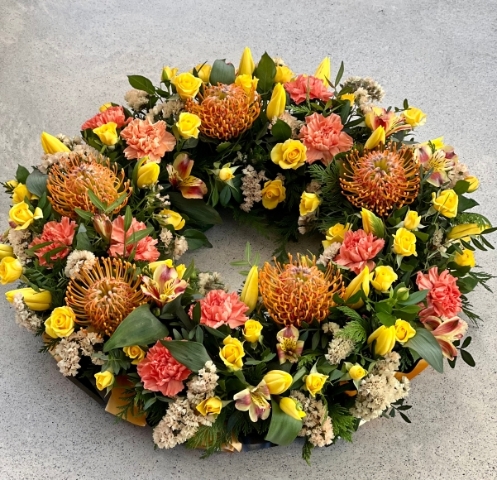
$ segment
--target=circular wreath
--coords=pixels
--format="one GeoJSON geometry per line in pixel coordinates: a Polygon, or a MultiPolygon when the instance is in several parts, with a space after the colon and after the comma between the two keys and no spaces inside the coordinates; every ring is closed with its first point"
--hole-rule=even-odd
{"type": "Polygon", "coordinates": [[[241,440],[254,433],[279,446],[305,436],[303,455],[307,461],[313,447],[330,445],[337,436],[348,440],[361,422],[397,412],[406,420],[408,381],[428,364],[441,373],[445,357],[453,368],[459,354],[468,365],[475,365],[466,348],[471,340],[461,313],[476,322],[467,294],[491,276],[475,269],[474,249],[493,248],[485,236],[495,230],[484,216],[468,211],[478,204],[467,195],[478,189],[478,181],[441,137],[422,143],[414,141],[414,129],[426,122],[426,114],[405,102],[401,108],[380,108],[384,90],[371,78],[351,77],[342,82],[343,64],[332,82],[329,58],[325,58],[313,75],[295,73],[280,60],[264,54],[256,67],[249,49],[245,49],[238,69],[222,60],[200,64],[187,73],[165,66],[159,87],[143,76],[129,76],[132,89],[125,96],[128,108],[109,102],[81,126],[82,138],[41,134],[44,157],[31,172],[19,165],[15,179],[3,184],[12,199],[8,230],[0,247],[0,277],[3,284],[20,280],[22,287],[6,293],[20,325],[43,337],[45,349],[55,357],[61,372],[100,394],[110,412],[139,425],[152,425],[155,445],[167,449],[181,443],[210,452],[238,448],[241,440]],[[269,224],[281,234],[274,261],[259,268],[248,244],[243,262],[247,277],[241,292],[228,292],[219,275],[179,263],[185,251],[210,245],[204,232],[221,220],[216,208],[230,209],[236,218],[264,229],[269,224]],[[325,235],[321,255],[286,255],[286,241],[314,230],[325,235]]]}

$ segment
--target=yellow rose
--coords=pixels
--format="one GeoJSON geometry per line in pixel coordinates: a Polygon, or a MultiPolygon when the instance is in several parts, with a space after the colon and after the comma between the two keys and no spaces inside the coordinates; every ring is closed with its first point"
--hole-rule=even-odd
{"type": "Polygon", "coordinates": [[[447,239],[453,240],[462,238],[465,240],[469,239],[469,237],[473,235],[477,235],[481,234],[482,230],[476,223],[465,223],[467,224],[462,224],[454,226],[447,234],[447,239]]]}
{"type": "Polygon", "coordinates": [[[249,314],[253,311],[257,304],[258,298],[259,297],[258,282],[259,278],[257,265],[253,265],[250,270],[247,276],[244,286],[240,295],[240,300],[246,304],[249,309],[246,313],[249,314]]]}
{"type": "Polygon", "coordinates": [[[243,365],[242,359],[245,355],[242,343],[238,339],[232,338],[230,334],[223,341],[224,347],[220,349],[220,357],[223,361],[230,371],[236,371],[242,369],[243,365]]]}
{"type": "Polygon", "coordinates": [[[468,266],[472,268],[476,265],[475,259],[473,251],[472,251],[468,249],[463,249],[462,253],[456,253],[454,257],[454,262],[458,265],[462,267],[464,267],[468,266]]]}
{"type": "Polygon", "coordinates": [[[396,274],[391,266],[377,266],[374,271],[374,277],[371,281],[371,284],[376,291],[383,293],[387,293],[393,283],[398,279],[398,275],[396,274]]]}
{"type": "Polygon", "coordinates": [[[262,378],[266,383],[269,389],[270,394],[275,395],[279,395],[285,392],[289,388],[293,381],[292,376],[288,373],[284,371],[280,370],[271,370],[262,378]]]}
{"type": "Polygon", "coordinates": [[[395,345],[396,339],[396,330],[395,326],[385,327],[387,326],[382,325],[373,332],[369,337],[367,341],[368,345],[369,345],[376,340],[375,349],[375,355],[383,356],[392,351],[395,345]]]}
{"type": "Polygon", "coordinates": [[[316,70],[313,76],[323,81],[324,84],[327,85],[331,77],[331,62],[329,57],[325,57],[320,64],[316,70]]]}
{"type": "Polygon", "coordinates": [[[313,398],[316,394],[320,393],[329,376],[315,372],[304,377],[305,387],[307,389],[313,398]]]}
{"type": "Polygon", "coordinates": [[[416,211],[409,211],[406,215],[404,221],[404,228],[405,228],[409,230],[416,230],[418,227],[421,221],[421,219],[416,211]]]}
{"type": "Polygon", "coordinates": [[[261,192],[262,198],[262,203],[265,208],[270,210],[276,208],[277,205],[285,200],[286,196],[286,189],[283,185],[281,180],[277,179],[278,180],[269,181],[265,182],[264,187],[261,192]]]}
{"type": "Polygon", "coordinates": [[[7,257],[11,257],[14,255],[12,246],[4,244],[0,244],[0,260],[7,257]]]}
{"type": "Polygon", "coordinates": [[[102,104],[99,108],[99,111],[102,112],[103,112],[112,107],[112,103],[104,103],[106,104],[102,104]]]}
{"type": "MultiPolygon", "coordinates": [[[[362,289],[366,297],[369,295],[370,289],[370,273],[367,265],[349,284],[346,288],[344,295],[342,297],[343,300],[346,301],[362,289]]],[[[364,303],[362,299],[353,305],[349,305],[351,308],[356,309],[360,308],[364,303]]]]}
{"type": "Polygon", "coordinates": [[[68,147],[55,137],[45,132],[42,132],[41,137],[41,143],[43,149],[46,154],[53,154],[59,152],[69,152],[70,150],[68,147]]]}
{"type": "Polygon", "coordinates": [[[281,65],[277,65],[276,68],[276,74],[274,80],[275,83],[279,83],[283,84],[289,82],[294,78],[294,74],[290,68],[286,66],[281,65]]]}
{"type": "Polygon", "coordinates": [[[405,111],[403,115],[406,123],[408,124],[413,128],[424,125],[426,122],[426,114],[419,109],[415,107],[411,107],[405,111]]]}
{"type": "Polygon", "coordinates": [[[12,194],[12,200],[14,204],[18,203],[23,202],[26,197],[30,200],[31,200],[33,196],[29,191],[26,185],[20,183],[13,189],[12,194]]]}
{"type": "Polygon", "coordinates": [[[274,146],[271,152],[271,159],[274,163],[279,165],[283,169],[296,169],[304,165],[307,157],[306,154],[307,149],[303,143],[298,140],[289,139],[283,143],[279,143],[274,146]]]}
{"type": "Polygon", "coordinates": [[[366,142],[364,146],[365,149],[371,149],[375,148],[378,144],[385,144],[386,138],[386,134],[385,130],[383,126],[378,126],[372,133],[371,135],[366,142]]]}
{"type": "Polygon", "coordinates": [[[22,274],[23,270],[23,266],[16,258],[10,257],[4,257],[0,262],[0,280],[3,285],[14,282],[20,278],[22,274]]]}
{"type": "Polygon", "coordinates": [[[41,209],[37,207],[34,212],[31,212],[29,205],[23,201],[16,204],[10,209],[9,214],[9,219],[17,225],[16,230],[21,230],[26,229],[30,225],[37,219],[43,218],[43,213],[41,209]]]}
{"type": "Polygon", "coordinates": [[[328,229],[326,233],[326,240],[322,242],[323,248],[327,248],[329,246],[333,243],[343,243],[345,234],[350,228],[350,224],[348,223],[345,225],[338,223],[328,229]]]}
{"type": "Polygon", "coordinates": [[[261,323],[256,320],[249,319],[245,322],[244,327],[243,333],[245,340],[251,343],[255,343],[259,341],[263,327],[261,323]]]}
{"type": "Polygon", "coordinates": [[[351,378],[356,381],[360,380],[367,375],[367,371],[360,365],[359,364],[355,364],[350,368],[348,372],[351,378]]]}
{"type": "Polygon", "coordinates": [[[349,94],[344,94],[339,97],[340,99],[340,100],[344,101],[348,100],[349,101],[351,105],[353,105],[355,101],[355,94],[353,93],[347,93],[349,94]]]}
{"type": "Polygon", "coordinates": [[[198,77],[205,83],[209,82],[210,75],[212,68],[209,64],[205,63],[203,64],[199,64],[194,68],[197,72],[198,77]]]}
{"type": "Polygon", "coordinates": [[[140,188],[144,188],[149,187],[157,183],[160,172],[160,168],[158,164],[154,162],[150,162],[142,165],[138,168],[137,177],[137,186],[140,188]]]}
{"type": "Polygon", "coordinates": [[[109,371],[104,371],[106,372],[100,372],[95,374],[94,376],[96,380],[96,385],[97,389],[101,391],[112,385],[114,382],[114,377],[113,373],[109,371]]]}
{"type": "Polygon", "coordinates": [[[51,338],[62,338],[71,335],[74,331],[75,322],[76,316],[71,307],[64,306],[62,307],[58,307],[53,310],[50,316],[45,322],[45,331],[51,338]]]}
{"type": "Polygon", "coordinates": [[[303,192],[301,198],[299,209],[300,215],[304,216],[308,215],[313,212],[317,209],[321,202],[319,198],[315,193],[311,193],[303,192]]]}
{"type": "Polygon", "coordinates": [[[252,75],[255,69],[255,64],[253,60],[250,48],[246,47],[244,50],[241,58],[237,75],[252,75]]]}
{"type": "Polygon", "coordinates": [[[176,76],[171,81],[174,85],[179,96],[184,100],[190,98],[194,98],[197,94],[202,84],[202,79],[195,77],[190,73],[186,72],[176,76]]]}
{"type": "Polygon", "coordinates": [[[274,87],[271,98],[267,106],[266,114],[268,119],[270,122],[273,118],[281,116],[285,110],[286,104],[286,92],[282,84],[278,83],[274,87]]]}
{"type": "Polygon", "coordinates": [[[152,273],[155,272],[156,268],[161,265],[163,264],[169,267],[170,268],[175,268],[179,278],[182,279],[184,274],[186,270],[186,266],[183,264],[178,265],[174,267],[172,259],[167,259],[165,260],[152,262],[148,265],[152,273]]]}
{"type": "Polygon", "coordinates": [[[396,232],[393,236],[394,239],[393,248],[394,253],[404,256],[410,256],[412,255],[417,256],[416,247],[416,236],[411,232],[405,228],[401,227],[396,232]]]}
{"type": "Polygon", "coordinates": [[[105,124],[92,130],[99,138],[101,142],[105,145],[110,146],[114,145],[118,142],[119,138],[117,131],[117,124],[114,122],[109,122],[105,124]]]}
{"type": "Polygon", "coordinates": [[[25,303],[31,310],[36,311],[43,311],[49,309],[52,301],[52,297],[50,291],[42,290],[38,292],[33,289],[28,287],[9,291],[5,293],[6,299],[13,304],[14,298],[17,294],[21,294],[25,303]]]}
{"type": "Polygon", "coordinates": [[[222,408],[222,401],[219,397],[215,396],[216,397],[211,397],[206,399],[196,406],[196,410],[200,412],[202,416],[213,415],[217,415],[221,412],[222,408]]]}
{"type": "Polygon", "coordinates": [[[220,169],[219,174],[219,178],[221,181],[226,182],[234,178],[235,176],[231,168],[229,167],[224,167],[220,169]]]}
{"type": "Polygon", "coordinates": [[[448,189],[441,192],[438,198],[434,192],[432,194],[432,198],[433,208],[439,212],[442,215],[448,218],[453,218],[457,215],[458,203],[458,196],[456,192],[452,189],[448,189]]]}
{"type": "Polygon", "coordinates": [[[244,74],[236,77],[235,84],[243,88],[246,95],[253,95],[257,88],[258,83],[259,79],[257,78],[253,78],[252,75],[244,74]]]}
{"type": "Polygon", "coordinates": [[[467,192],[470,193],[471,193],[477,190],[479,186],[479,181],[477,177],[473,176],[469,176],[464,179],[464,180],[470,184],[468,189],[467,192]]]}
{"type": "Polygon", "coordinates": [[[123,352],[130,358],[134,361],[130,362],[134,365],[138,365],[145,357],[145,352],[142,348],[137,345],[132,345],[134,346],[128,346],[123,348],[123,352]]]}
{"type": "Polygon", "coordinates": [[[284,413],[297,420],[300,420],[307,415],[302,409],[302,405],[298,402],[292,398],[288,397],[285,397],[280,400],[279,407],[284,413]]]}
{"type": "Polygon", "coordinates": [[[411,326],[409,322],[401,319],[397,319],[395,323],[395,337],[397,341],[401,343],[405,343],[416,335],[416,330],[411,326]]]}
{"type": "Polygon", "coordinates": [[[177,74],[178,70],[178,68],[172,68],[168,66],[164,66],[162,71],[161,80],[162,82],[171,81],[172,81],[177,74]]]}
{"type": "Polygon", "coordinates": [[[178,123],[177,121],[176,126],[182,138],[186,139],[193,138],[198,138],[199,132],[199,128],[201,124],[200,118],[196,115],[191,113],[183,112],[179,115],[178,123]]]}
{"type": "Polygon", "coordinates": [[[167,216],[167,219],[165,220],[166,224],[169,224],[173,226],[175,230],[179,230],[183,228],[185,225],[185,219],[178,213],[168,209],[165,209],[160,212],[161,215],[167,216]]]}

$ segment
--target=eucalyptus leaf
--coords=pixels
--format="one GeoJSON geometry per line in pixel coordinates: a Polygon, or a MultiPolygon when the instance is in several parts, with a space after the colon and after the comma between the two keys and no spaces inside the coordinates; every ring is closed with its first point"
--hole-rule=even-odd
{"type": "Polygon", "coordinates": [[[225,59],[219,59],[214,61],[209,78],[209,82],[213,85],[217,85],[218,83],[225,84],[231,84],[235,82],[235,70],[234,66],[230,63],[226,63],[225,59]]]}
{"type": "Polygon", "coordinates": [[[40,170],[35,169],[26,179],[26,186],[31,193],[41,198],[46,191],[47,176],[39,171],[40,170]]]}

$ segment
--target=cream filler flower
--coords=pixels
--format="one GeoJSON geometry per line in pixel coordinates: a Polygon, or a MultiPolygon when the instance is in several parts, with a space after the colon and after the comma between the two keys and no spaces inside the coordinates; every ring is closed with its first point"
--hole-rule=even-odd
{"type": "Polygon", "coordinates": [[[249,413],[250,420],[255,423],[260,419],[265,421],[269,416],[271,407],[268,401],[271,398],[269,388],[264,380],[263,380],[255,387],[250,386],[236,394],[233,398],[235,401],[235,408],[240,411],[248,411],[249,413]]]}

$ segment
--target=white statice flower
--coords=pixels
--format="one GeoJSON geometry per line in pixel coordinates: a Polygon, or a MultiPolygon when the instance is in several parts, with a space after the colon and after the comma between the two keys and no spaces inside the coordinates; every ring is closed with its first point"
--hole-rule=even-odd
{"type": "Polygon", "coordinates": [[[31,261],[31,258],[27,256],[25,252],[29,248],[29,244],[31,240],[32,236],[31,232],[27,229],[21,230],[9,229],[7,236],[8,243],[12,246],[14,254],[23,266],[27,263],[31,261]]]}
{"type": "Polygon", "coordinates": [[[65,376],[76,376],[79,370],[81,358],[79,352],[79,346],[78,342],[69,340],[69,337],[61,339],[61,340],[54,349],[54,356],[58,361],[57,365],[61,373],[65,376]]]}
{"type": "Polygon", "coordinates": [[[325,248],[323,252],[320,256],[317,262],[319,264],[323,264],[321,265],[327,266],[330,261],[332,261],[339,251],[341,247],[342,243],[338,242],[334,242],[329,245],[329,246],[325,248]]]}
{"type": "Polygon", "coordinates": [[[84,250],[75,250],[68,255],[66,262],[65,272],[66,277],[73,279],[77,277],[82,268],[92,268],[96,261],[96,257],[92,252],[84,250]]]}
{"type": "Polygon", "coordinates": [[[151,123],[155,123],[155,117],[160,116],[164,119],[168,119],[169,117],[178,115],[184,108],[185,105],[184,102],[178,99],[173,100],[168,100],[162,103],[157,104],[147,113],[147,117],[151,123]]]}
{"type": "Polygon", "coordinates": [[[15,311],[15,320],[18,325],[24,328],[33,333],[37,333],[41,326],[43,321],[36,313],[28,308],[24,302],[22,293],[16,293],[13,298],[13,304],[15,311]]]}
{"type": "Polygon", "coordinates": [[[159,237],[162,243],[167,247],[170,245],[173,240],[173,234],[169,229],[165,228],[163,228],[160,233],[159,237]]]}
{"type": "Polygon", "coordinates": [[[340,326],[337,323],[333,322],[327,322],[322,324],[322,329],[324,333],[330,333],[330,334],[334,335],[340,330],[340,326]]]}
{"type": "Polygon", "coordinates": [[[262,194],[261,181],[268,181],[264,171],[258,172],[250,165],[242,170],[243,175],[241,189],[244,197],[244,201],[239,208],[248,213],[252,208],[254,204],[262,200],[262,194]]]}
{"type": "MultiPolygon", "coordinates": [[[[364,90],[369,98],[369,102],[381,102],[384,97],[385,93],[382,87],[375,80],[370,77],[364,77],[354,76],[346,79],[343,85],[343,88],[350,88],[353,93],[357,95],[358,89],[364,90]]],[[[364,95],[362,91],[360,93],[364,95]]]]}
{"type": "Polygon", "coordinates": [[[338,365],[342,361],[346,359],[353,351],[355,346],[354,342],[348,338],[344,337],[339,337],[335,336],[329,344],[328,347],[328,352],[325,357],[331,365],[338,365]]]}
{"type": "Polygon", "coordinates": [[[214,290],[223,290],[227,291],[227,287],[222,280],[221,275],[217,272],[209,273],[205,272],[201,272],[198,276],[198,290],[201,295],[206,295],[209,291],[214,290]]]}
{"type": "Polygon", "coordinates": [[[173,255],[175,260],[179,259],[188,249],[188,244],[186,239],[184,236],[180,236],[175,238],[174,243],[174,250],[173,255]]]}
{"type": "MultiPolygon", "coordinates": [[[[38,167],[39,171],[43,173],[47,173],[50,167],[55,164],[59,163],[61,159],[65,158],[72,152],[57,152],[53,154],[44,154],[41,158],[41,163],[38,167]]],[[[97,150],[87,144],[83,144],[73,143],[71,147],[73,152],[83,155],[90,155],[99,156],[100,154],[97,150]]]]}
{"type": "Polygon", "coordinates": [[[131,89],[124,95],[124,99],[132,110],[138,111],[142,109],[148,102],[148,94],[144,91],[135,89],[131,89]]]}

